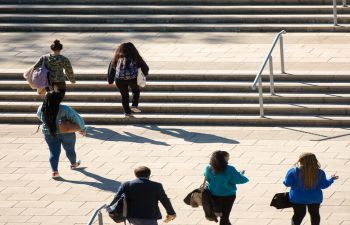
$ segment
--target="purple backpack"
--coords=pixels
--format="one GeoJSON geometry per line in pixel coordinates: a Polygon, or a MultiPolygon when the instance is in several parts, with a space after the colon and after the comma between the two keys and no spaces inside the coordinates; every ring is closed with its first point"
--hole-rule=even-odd
{"type": "Polygon", "coordinates": [[[45,63],[45,56],[42,56],[42,64],[38,69],[34,70],[32,77],[32,82],[38,89],[41,88],[49,87],[50,86],[49,79],[49,70],[46,68],[45,63]]]}

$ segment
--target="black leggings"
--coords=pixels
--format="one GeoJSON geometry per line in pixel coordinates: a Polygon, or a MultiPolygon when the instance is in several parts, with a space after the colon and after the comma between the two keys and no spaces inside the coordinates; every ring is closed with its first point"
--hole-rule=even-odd
{"type": "Polygon", "coordinates": [[[139,102],[140,94],[140,90],[138,85],[137,84],[137,79],[133,79],[131,80],[118,80],[117,79],[116,84],[121,94],[122,98],[122,103],[124,111],[126,114],[130,114],[131,112],[131,110],[129,104],[129,86],[131,89],[133,94],[132,105],[132,106],[137,107],[139,102]]]}
{"type": "Polygon", "coordinates": [[[292,221],[292,225],[299,225],[303,222],[302,221],[306,214],[306,208],[307,208],[311,218],[311,225],[319,225],[320,223],[320,214],[319,212],[320,204],[310,204],[306,205],[302,204],[293,204],[294,216],[293,214],[292,221]]]}
{"type": "Polygon", "coordinates": [[[236,196],[234,195],[232,196],[224,196],[226,197],[212,196],[212,197],[215,203],[215,204],[221,212],[222,214],[222,216],[220,218],[220,225],[231,225],[230,221],[229,219],[233,204],[236,198],[236,196]]]}

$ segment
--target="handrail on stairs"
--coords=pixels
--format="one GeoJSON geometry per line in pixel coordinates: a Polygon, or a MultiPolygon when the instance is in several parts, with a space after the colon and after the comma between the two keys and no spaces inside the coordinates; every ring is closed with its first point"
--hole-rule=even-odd
{"type": "Polygon", "coordinates": [[[98,218],[98,225],[103,225],[103,219],[102,215],[101,210],[107,207],[107,205],[105,204],[96,209],[90,218],[87,224],[88,225],[92,225],[94,222],[97,215],[98,218]]]}
{"type": "Polygon", "coordinates": [[[260,117],[264,117],[263,95],[262,80],[262,73],[267,63],[268,62],[269,62],[270,78],[270,91],[271,95],[275,95],[274,86],[274,81],[273,74],[274,76],[273,69],[273,59],[272,54],[275,47],[278,41],[279,41],[280,45],[281,71],[282,74],[285,73],[284,52],[283,40],[283,36],[281,36],[287,32],[283,30],[276,34],[275,38],[272,43],[272,45],[257,74],[251,87],[254,91],[258,85],[259,98],[260,112],[260,117]]]}
{"type": "MultiPolygon", "coordinates": [[[[337,26],[338,24],[338,20],[337,16],[338,18],[337,7],[337,0],[333,0],[333,22],[334,26],[337,26]]],[[[347,0],[342,0],[342,5],[343,7],[347,7],[347,0]]]]}

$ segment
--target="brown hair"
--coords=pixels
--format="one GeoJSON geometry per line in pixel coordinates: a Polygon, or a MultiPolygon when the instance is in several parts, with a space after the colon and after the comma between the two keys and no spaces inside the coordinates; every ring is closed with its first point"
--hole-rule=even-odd
{"type": "Polygon", "coordinates": [[[317,159],[314,153],[304,153],[302,154],[301,154],[297,163],[298,165],[299,163],[300,172],[299,181],[299,185],[303,184],[305,190],[311,189],[317,186],[319,177],[319,174],[320,164],[317,159]]]}
{"type": "Polygon", "coordinates": [[[59,40],[56,39],[51,45],[50,47],[52,51],[56,51],[61,50],[63,49],[63,45],[61,44],[59,40]]]}
{"type": "Polygon", "coordinates": [[[228,163],[225,158],[229,156],[229,153],[225,151],[216,151],[214,152],[213,152],[211,157],[210,160],[210,167],[213,171],[214,174],[217,174],[221,172],[225,171],[226,167],[227,168],[228,163]]]}
{"type": "Polygon", "coordinates": [[[135,168],[134,172],[135,176],[139,178],[144,177],[150,177],[151,173],[151,172],[150,168],[149,168],[145,166],[140,166],[136,168],[135,168]]]}
{"type": "Polygon", "coordinates": [[[112,65],[114,69],[117,65],[119,59],[122,58],[129,58],[135,61],[137,65],[137,67],[140,67],[141,63],[145,61],[143,59],[136,48],[131,42],[126,42],[128,43],[123,43],[116,48],[112,59],[112,65]]]}

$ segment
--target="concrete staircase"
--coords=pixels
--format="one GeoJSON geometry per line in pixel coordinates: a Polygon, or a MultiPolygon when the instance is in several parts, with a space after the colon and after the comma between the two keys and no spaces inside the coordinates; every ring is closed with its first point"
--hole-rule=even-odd
{"type": "MultiPolygon", "coordinates": [[[[250,86],[255,76],[246,74],[226,75],[215,74],[211,75],[179,74],[150,74],[148,86],[142,91],[140,105],[142,114],[136,114],[135,118],[125,119],[122,111],[120,96],[115,85],[108,85],[103,74],[77,74],[77,85],[68,85],[68,90],[65,99],[65,103],[71,106],[81,113],[87,122],[91,124],[150,124],[195,125],[246,125],[291,126],[350,126],[350,75],[276,75],[275,80],[276,96],[270,96],[268,77],[264,77],[264,86],[265,118],[260,118],[259,114],[258,93],[251,90],[250,86]]],[[[42,100],[24,81],[21,74],[8,73],[1,73],[0,78],[0,123],[38,123],[35,113],[42,100]]]]}
{"type": "Polygon", "coordinates": [[[338,21],[342,26],[333,26],[332,0],[0,0],[0,31],[34,31],[57,32],[187,32],[233,32],[237,31],[256,32],[264,31],[269,32],[279,31],[283,29],[289,32],[300,32],[311,31],[320,32],[341,31],[345,32],[350,30],[350,7],[342,7],[340,0],[338,10],[339,17],[338,21]]]}

